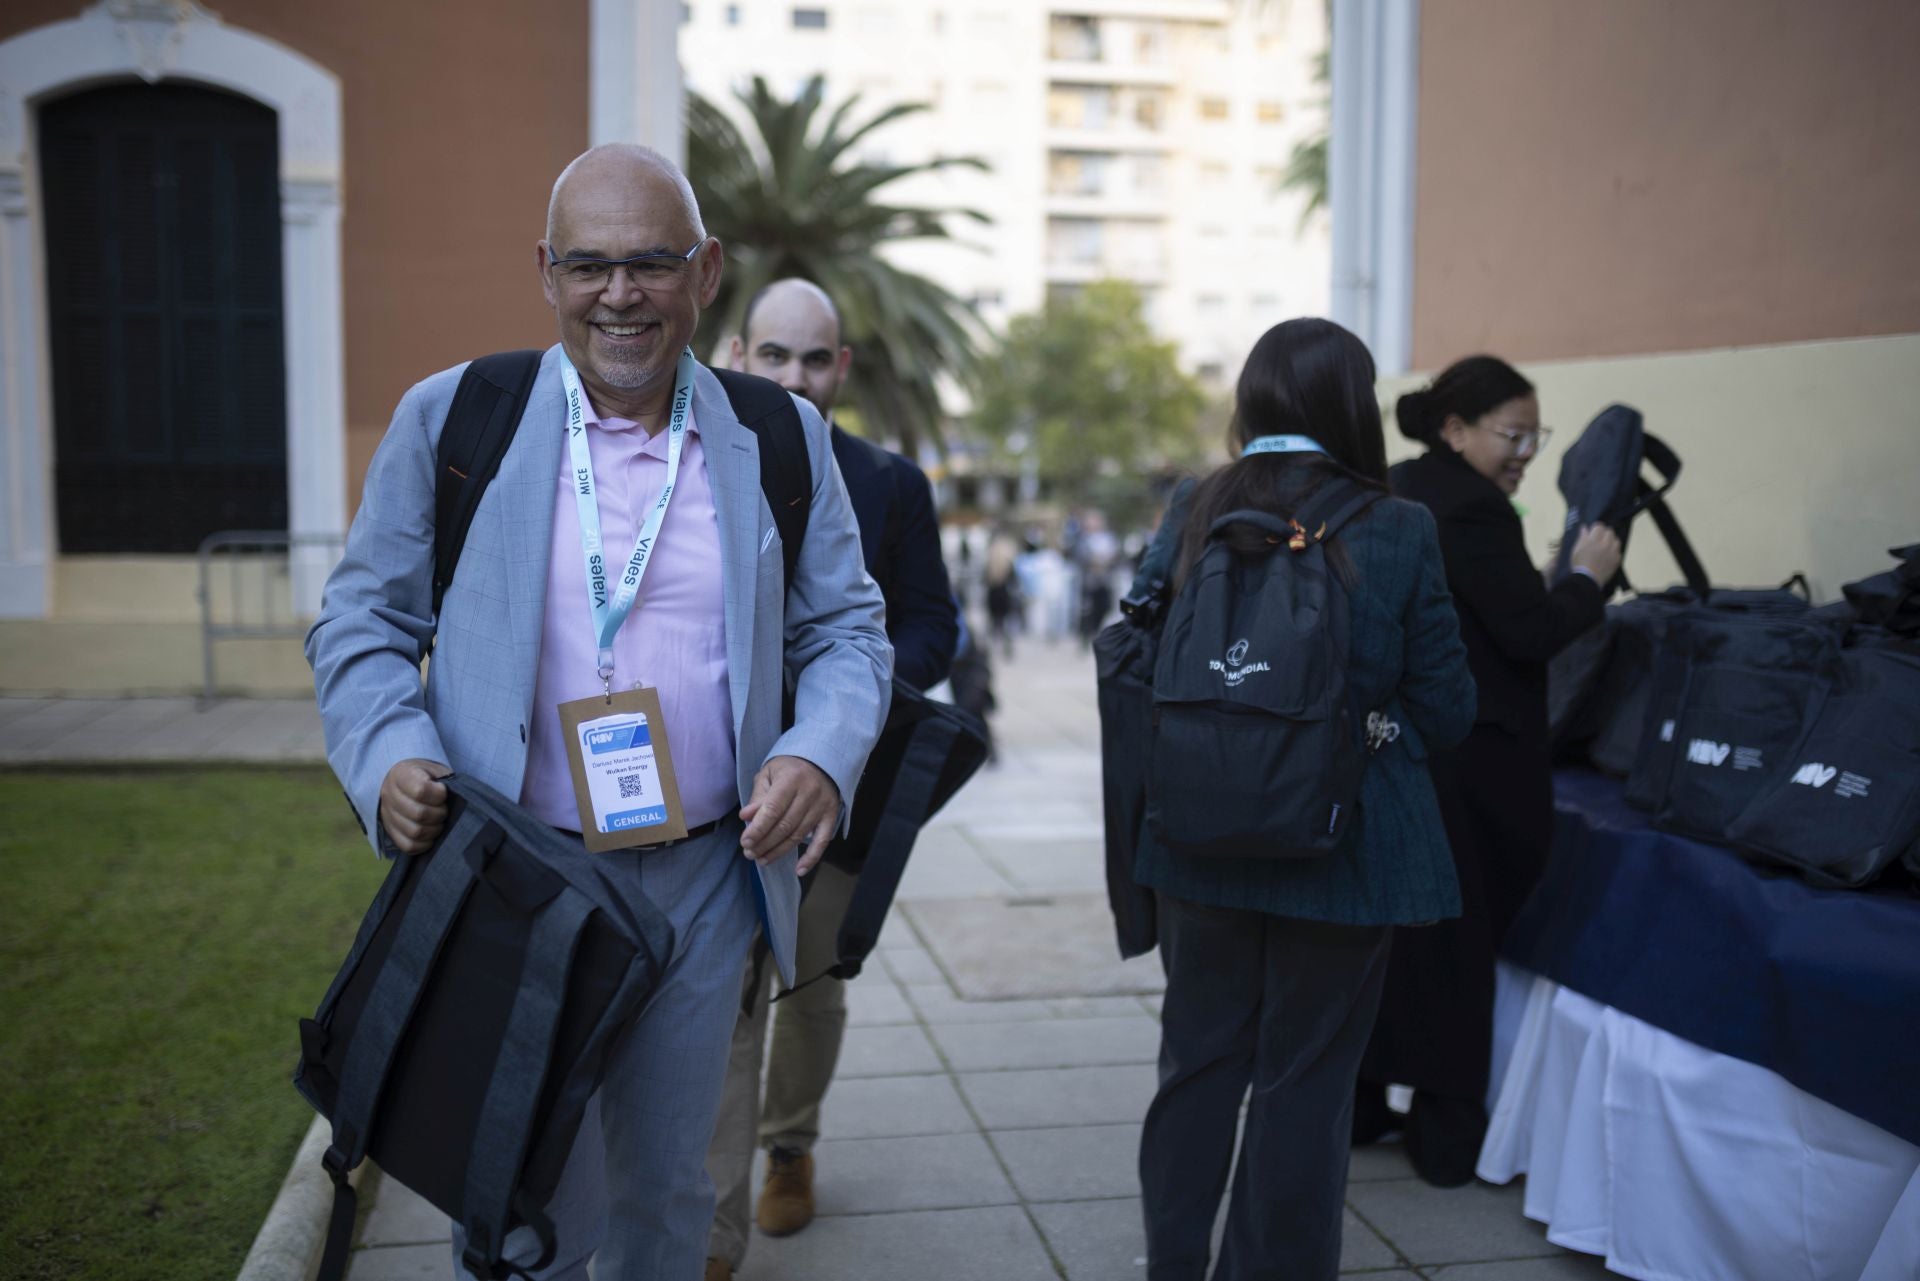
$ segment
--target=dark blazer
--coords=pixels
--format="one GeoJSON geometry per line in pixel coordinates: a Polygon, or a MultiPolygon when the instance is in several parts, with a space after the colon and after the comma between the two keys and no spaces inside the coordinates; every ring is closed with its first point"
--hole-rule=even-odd
{"type": "Polygon", "coordinates": [[[881,589],[886,609],[886,630],[895,652],[893,675],[922,692],[949,674],[959,635],[958,613],[944,563],[930,485],[921,470],[910,461],[834,426],[831,433],[832,449],[849,493],[858,525],[866,569],[881,589]]]}
{"type": "MultiPolygon", "coordinates": [[[[1350,690],[1363,707],[1383,709],[1403,730],[1374,756],[1363,777],[1356,821],[1343,848],[1311,860],[1192,859],[1170,854],[1143,832],[1135,869],[1138,882],[1187,901],[1346,924],[1422,923],[1459,914],[1460,898],[1454,865],[1426,762],[1430,748],[1446,747],[1464,737],[1474,722],[1475,692],[1443,573],[1433,519],[1422,506],[1384,498],[1338,535],[1356,571],[1350,597],[1350,690]]],[[[1177,520],[1167,520],[1155,540],[1178,537],[1177,520]]]]}
{"type": "Polygon", "coordinates": [[[1605,599],[1597,584],[1576,573],[1549,591],[1525,547],[1521,522],[1508,496],[1450,449],[1442,448],[1392,468],[1389,479],[1395,494],[1426,507],[1436,519],[1447,582],[1460,612],[1460,631],[1479,693],[1478,723],[1499,725],[1527,747],[1544,752],[1547,745],[1547,663],[1562,647],[1603,620],[1605,599]]]}

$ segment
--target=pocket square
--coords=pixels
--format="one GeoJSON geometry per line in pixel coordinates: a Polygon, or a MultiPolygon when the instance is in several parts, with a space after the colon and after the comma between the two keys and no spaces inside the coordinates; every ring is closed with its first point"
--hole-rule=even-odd
{"type": "Polygon", "coordinates": [[[765,554],[773,544],[776,536],[777,528],[769,526],[765,531],[760,546],[760,554],[765,554]]]}

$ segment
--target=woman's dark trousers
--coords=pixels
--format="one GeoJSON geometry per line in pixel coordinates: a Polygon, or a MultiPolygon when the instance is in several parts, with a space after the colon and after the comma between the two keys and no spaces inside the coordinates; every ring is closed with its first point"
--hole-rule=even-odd
{"type": "Polygon", "coordinates": [[[1196,904],[1162,895],[1158,898],[1159,944],[1169,980],[1163,1007],[1158,1091],[1146,1116],[1140,1160],[1148,1249],[1148,1281],[1199,1281],[1206,1277],[1211,1230],[1233,1157],[1241,1100],[1251,1092],[1215,1281],[1329,1281],[1337,1275],[1356,1072],[1374,1020],[1386,966],[1390,933],[1386,927],[1336,925],[1196,904]]]}

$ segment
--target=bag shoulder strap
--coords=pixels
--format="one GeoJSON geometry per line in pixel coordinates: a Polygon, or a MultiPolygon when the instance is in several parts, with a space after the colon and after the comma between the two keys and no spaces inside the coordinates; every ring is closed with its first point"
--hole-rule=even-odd
{"type": "Polygon", "coordinates": [[[812,473],[801,418],[791,394],[771,380],[735,371],[713,368],[737,419],[760,439],[761,487],[783,542],[784,583],[792,583],[810,512],[812,473]]]}
{"type": "Polygon", "coordinates": [[[432,604],[436,619],[461,554],[475,512],[518,427],[544,354],[537,349],[496,353],[470,362],[462,375],[445,419],[436,451],[435,496],[435,551],[432,604]]]}
{"type": "Polygon", "coordinates": [[[1322,538],[1330,538],[1386,495],[1378,490],[1351,481],[1340,475],[1328,479],[1309,499],[1299,520],[1310,530],[1317,530],[1324,522],[1325,532],[1322,538]]]}

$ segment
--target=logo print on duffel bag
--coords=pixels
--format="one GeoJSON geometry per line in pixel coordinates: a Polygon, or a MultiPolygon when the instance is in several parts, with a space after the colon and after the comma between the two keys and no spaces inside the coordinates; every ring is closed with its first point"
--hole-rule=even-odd
{"type": "Polygon", "coordinates": [[[1800,766],[1790,779],[1791,783],[1822,789],[1837,776],[1840,782],[1835,786],[1833,794],[1843,799],[1852,799],[1869,796],[1872,779],[1849,771],[1843,773],[1836,767],[1810,761],[1800,766]]]}

